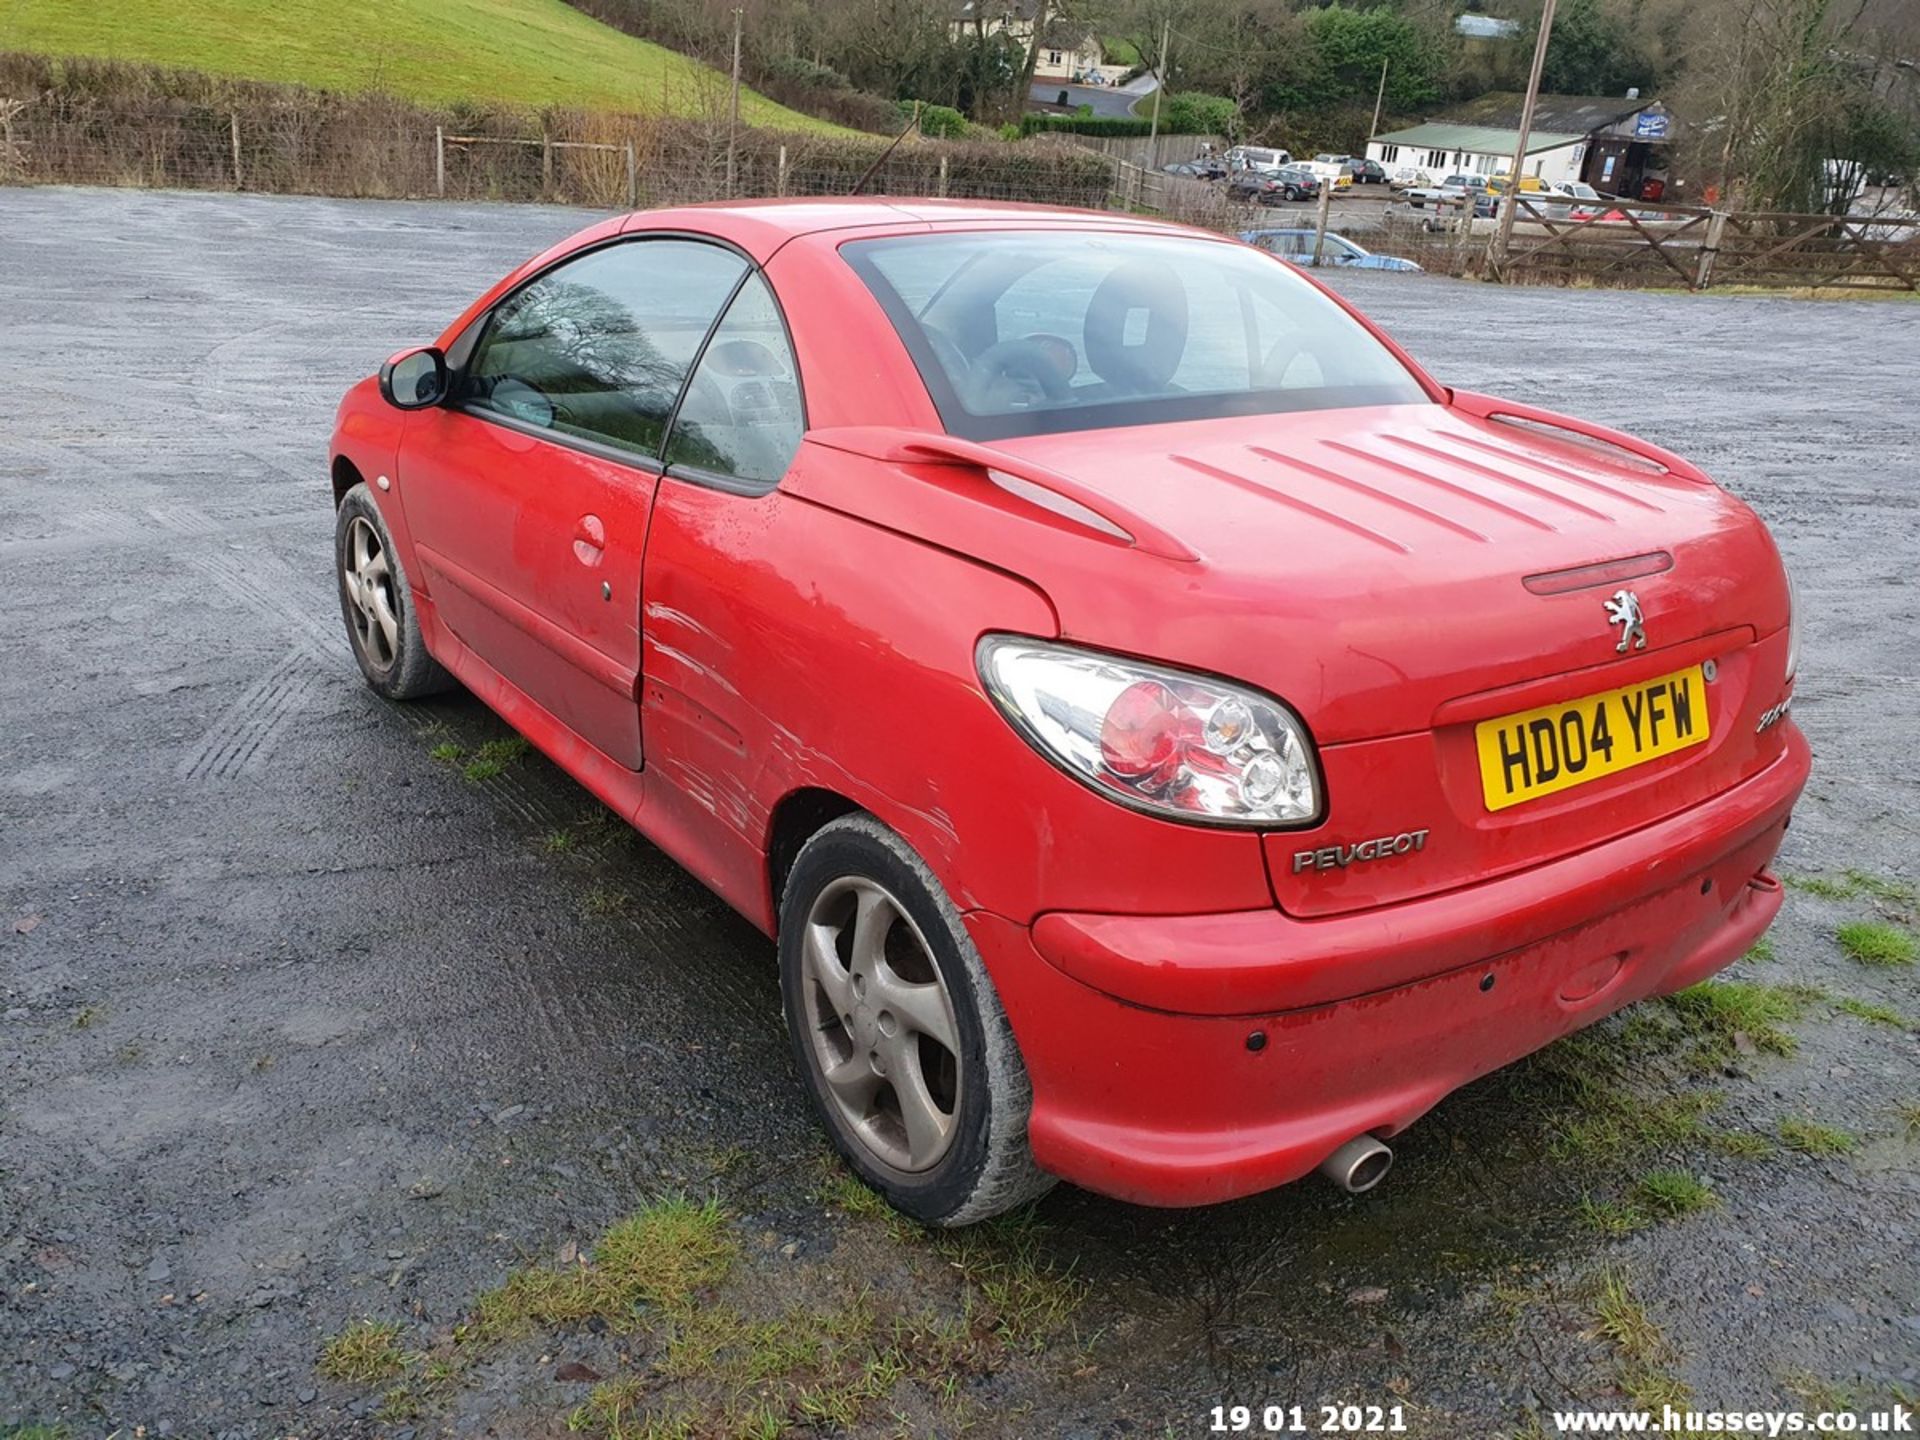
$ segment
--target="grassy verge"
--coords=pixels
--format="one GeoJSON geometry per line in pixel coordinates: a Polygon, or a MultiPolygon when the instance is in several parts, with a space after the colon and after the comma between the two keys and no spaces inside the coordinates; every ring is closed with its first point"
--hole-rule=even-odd
{"type": "MultiPolygon", "coordinates": [[[[148,0],[120,0],[104,5],[62,0],[9,0],[3,37],[6,48],[46,54],[86,56],[176,66],[218,75],[349,92],[380,91],[427,103],[492,102],[528,107],[561,106],[673,115],[723,113],[727,82],[719,72],[670,50],[621,33],[556,0],[440,0],[435,5],[385,4],[370,0],[148,0]]],[[[847,132],[743,90],[740,110],[745,123],[800,131],[847,132]]]]}

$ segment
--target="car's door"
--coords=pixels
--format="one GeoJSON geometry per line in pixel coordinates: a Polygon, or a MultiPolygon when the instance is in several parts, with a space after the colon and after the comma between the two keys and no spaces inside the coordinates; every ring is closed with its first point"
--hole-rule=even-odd
{"type": "Polygon", "coordinates": [[[643,553],[668,424],[699,350],[750,267],[734,250],[694,238],[641,236],[609,244],[561,262],[514,290],[494,307],[454,376],[449,403],[416,415],[403,438],[399,488],[425,579],[442,622],[483,661],[600,752],[631,769],[641,766],[639,610],[643,553]]]}

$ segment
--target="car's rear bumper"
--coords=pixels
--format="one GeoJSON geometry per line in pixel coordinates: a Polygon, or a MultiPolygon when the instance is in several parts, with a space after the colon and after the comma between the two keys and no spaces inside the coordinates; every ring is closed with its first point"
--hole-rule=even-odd
{"type": "Polygon", "coordinates": [[[1141,1204],[1211,1204],[1300,1178],[1351,1137],[1399,1132],[1452,1090],[1639,999],[1696,984],[1746,951],[1781,907],[1780,885],[1767,872],[1809,768],[1806,741],[1790,730],[1786,752],[1770,769],[1694,810],[1577,855],[1468,889],[1355,915],[1303,922],[1271,910],[1247,916],[1045,917],[1032,929],[978,911],[967,918],[1018,1034],[1035,1090],[1030,1137],[1041,1166],[1088,1188],[1141,1204]]]}

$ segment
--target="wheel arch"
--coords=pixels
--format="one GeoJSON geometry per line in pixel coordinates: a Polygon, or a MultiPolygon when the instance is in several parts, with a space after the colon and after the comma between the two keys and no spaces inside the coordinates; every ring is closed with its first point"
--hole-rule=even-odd
{"type": "Polygon", "coordinates": [[[337,454],[332,461],[331,478],[334,508],[338,510],[348,492],[356,485],[364,483],[365,478],[350,458],[343,454],[337,454]]]}
{"type": "Polygon", "coordinates": [[[778,801],[771,814],[765,847],[769,908],[776,932],[785,883],[794,863],[807,841],[827,825],[847,815],[869,813],[864,806],[836,790],[819,786],[805,786],[788,792],[778,801]]]}

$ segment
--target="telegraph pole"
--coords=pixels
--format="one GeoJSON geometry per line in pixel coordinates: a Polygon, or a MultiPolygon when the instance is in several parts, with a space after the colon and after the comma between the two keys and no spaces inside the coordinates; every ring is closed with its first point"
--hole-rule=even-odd
{"type": "Polygon", "coordinates": [[[1150,142],[1148,154],[1149,168],[1158,168],[1155,164],[1158,128],[1162,95],[1167,86],[1167,59],[1170,36],[1170,19],[1164,22],[1158,74],[1159,84],[1155,88],[1150,131],[1150,142]]]}
{"type": "Polygon", "coordinates": [[[1389,60],[1383,56],[1381,74],[1376,97],[1376,103],[1368,138],[1369,144],[1378,133],[1384,97],[1384,89],[1387,77],[1389,60]]]}
{"type": "MultiPolygon", "coordinates": [[[[1510,171],[1507,193],[1500,198],[1498,222],[1493,252],[1494,267],[1497,273],[1504,266],[1511,238],[1514,214],[1520,191],[1523,169],[1555,12],[1555,0],[1545,0],[1521,117],[1515,153],[1510,171]]],[[[1470,195],[1465,202],[1470,208],[1473,202],[1470,195]]]]}
{"type": "Polygon", "coordinates": [[[734,25],[732,41],[732,54],[726,183],[727,198],[733,198],[736,181],[736,149],[739,114],[743,9],[737,6],[733,11],[734,25]]]}

